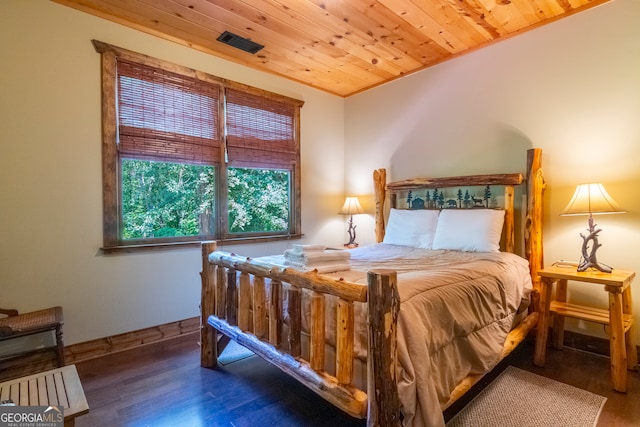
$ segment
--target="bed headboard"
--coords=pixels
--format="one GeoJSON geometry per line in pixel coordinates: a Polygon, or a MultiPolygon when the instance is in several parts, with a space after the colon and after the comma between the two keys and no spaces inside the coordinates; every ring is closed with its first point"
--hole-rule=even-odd
{"type": "Polygon", "coordinates": [[[522,206],[526,211],[526,219],[523,227],[524,235],[525,257],[529,260],[534,289],[537,289],[539,282],[537,271],[543,267],[542,234],[542,201],[545,184],[541,167],[541,148],[527,150],[527,168],[526,177],[520,173],[477,175],[440,178],[418,178],[386,183],[386,172],[383,168],[374,171],[375,204],[376,208],[375,217],[376,241],[383,242],[385,227],[386,200],[388,195],[389,202],[388,207],[398,208],[400,195],[406,195],[407,208],[422,208],[445,209],[449,206],[457,208],[472,208],[482,203],[482,207],[489,208],[489,195],[492,186],[504,186],[504,201],[500,207],[504,209],[505,213],[501,247],[503,251],[514,252],[515,246],[515,222],[514,199],[515,187],[526,182],[526,206],[522,206]],[[487,195],[481,198],[476,195],[465,193],[452,197],[444,198],[440,196],[435,204],[432,196],[443,189],[470,187],[484,189],[487,195]],[[415,205],[418,197],[424,197],[415,205]]]}
{"type": "Polygon", "coordinates": [[[514,220],[514,196],[515,186],[524,183],[524,176],[518,172],[513,174],[485,175],[479,175],[430,179],[420,178],[394,182],[387,184],[386,190],[389,195],[391,208],[400,208],[398,196],[406,192],[407,209],[467,209],[495,207],[491,201],[492,191],[492,186],[504,186],[504,200],[501,207],[505,212],[501,246],[503,251],[514,252],[515,245],[514,220]],[[459,195],[448,192],[445,198],[445,189],[457,190],[459,195]],[[424,200],[420,197],[424,193],[424,200]],[[485,194],[480,196],[478,192],[485,194]]]}

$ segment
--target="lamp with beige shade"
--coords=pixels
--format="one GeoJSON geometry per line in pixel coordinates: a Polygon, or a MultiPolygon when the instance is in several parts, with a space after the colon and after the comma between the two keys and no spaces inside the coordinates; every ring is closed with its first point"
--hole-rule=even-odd
{"type": "Polygon", "coordinates": [[[612,271],[611,267],[598,262],[596,255],[596,251],[601,245],[598,240],[598,233],[602,230],[594,223],[593,214],[604,214],[625,213],[617,204],[606,191],[601,183],[588,183],[578,185],[572,198],[561,214],[562,216],[577,215],[589,215],[588,224],[588,235],[580,234],[583,240],[581,258],[576,270],[581,272],[591,268],[607,273],[612,271]]]}
{"type": "Polygon", "coordinates": [[[358,197],[351,196],[347,197],[343,206],[339,213],[343,215],[350,215],[350,218],[348,222],[348,233],[350,238],[349,242],[344,245],[346,247],[355,247],[359,245],[355,242],[356,236],[355,228],[357,227],[353,223],[353,215],[365,213],[363,209],[359,202],[358,197]]]}

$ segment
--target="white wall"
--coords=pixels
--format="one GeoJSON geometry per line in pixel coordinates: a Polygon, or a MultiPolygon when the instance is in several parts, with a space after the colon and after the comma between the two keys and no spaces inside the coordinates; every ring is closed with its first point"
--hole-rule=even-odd
{"type": "MultiPolygon", "coordinates": [[[[305,241],[341,242],[345,238],[343,218],[337,215],[344,197],[344,99],[334,96],[213,57],[106,21],[45,0],[2,0],[0,4],[0,251],[0,306],[27,311],[55,305],[63,305],[65,317],[65,341],[68,345],[199,315],[199,249],[103,256],[99,250],[102,240],[100,57],[90,42],[94,39],[305,101],[301,111],[302,131],[302,216],[305,241]]],[[[250,247],[226,247],[251,256],[282,252],[291,241],[250,247]]]]}
{"type": "MultiPolygon", "coordinates": [[[[440,176],[500,172],[525,172],[525,149],[536,147],[543,148],[543,166],[547,183],[544,240],[545,261],[547,265],[558,259],[579,259],[582,240],[579,235],[587,226],[587,217],[559,217],[560,213],[572,195],[576,184],[600,180],[628,214],[595,217],[601,227],[599,260],[619,269],[640,271],[640,258],[637,254],[640,238],[640,42],[640,2],[636,0],[617,0],[515,37],[347,99],[345,109],[346,163],[352,166],[346,170],[346,192],[373,193],[368,178],[372,169],[386,166],[389,181],[421,176],[440,176]]],[[[606,307],[607,299],[602,287],[575,283],[570,285],[570,299],[606,307]]],[[[575,322],[569,328],[588,334],[603,336],[602,328],[575,322]]],[[[640,281],[639,277],[633,287],[636,323],[640,322],[640,281]]],[[[371,232],[362,240],[374,240],[371,232]]]]}

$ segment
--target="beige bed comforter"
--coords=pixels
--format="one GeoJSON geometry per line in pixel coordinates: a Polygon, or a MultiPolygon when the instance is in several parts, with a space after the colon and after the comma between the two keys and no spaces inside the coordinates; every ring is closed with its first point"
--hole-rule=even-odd
{"type": "MultiPolygon", "coordinates": [[[[397,272],[401,304],[398,322],[399,394],[406,426],[444,426],[441,405],[447,401],[452,390],[466,375],[487,372],[499,361],[508,332],[512,329],[516,315],[528,300],[531,287],[528,264],[523,258],[509,253],[473,253],[450,251],[434,251],[384,244],[376,244],[351,250],[351,270],[328,274],[353,282],[366,283],[366,271],[375,268],[393,269],[397,272]]],[[[356,307],[356,317],[365,320],[356,330],[356,356],[366,358],[366,307],[361,304],[356,307]]],[[[336,330],[332,325],[327,324],[327,332],[336,330]]]]}

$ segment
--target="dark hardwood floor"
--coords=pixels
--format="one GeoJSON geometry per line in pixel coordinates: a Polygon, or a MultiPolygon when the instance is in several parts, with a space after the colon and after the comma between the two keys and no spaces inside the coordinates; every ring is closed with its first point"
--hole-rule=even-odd
{"type": "MultiPolygon", "coordinates": [[[[77,368],[90,406],[90,412],[76,419],[77,427],[165,426],[365,426],[364,421],[354,419],[338,410],[297,382],[256,356],[241,360],[214,370],[199,368],[199,350],[196,334],[182,338],[77,364],[77,368]]],[[[525,343],[498,367],[496,374],[508,364],[588,390],[608,398],[599,422],[598,427],[640,426],[640,373],[630,372],[628,394],[616,393],[610,387],[608,358],[571,350],[557,351],[549,349],[545,369],[532,366],[533,344],[525,343]]],[[[462,402],[444,413],[447,420],[466,402],[462,402]]],[[[490,378],[476,389],[480,389],[490,378]]]]}

